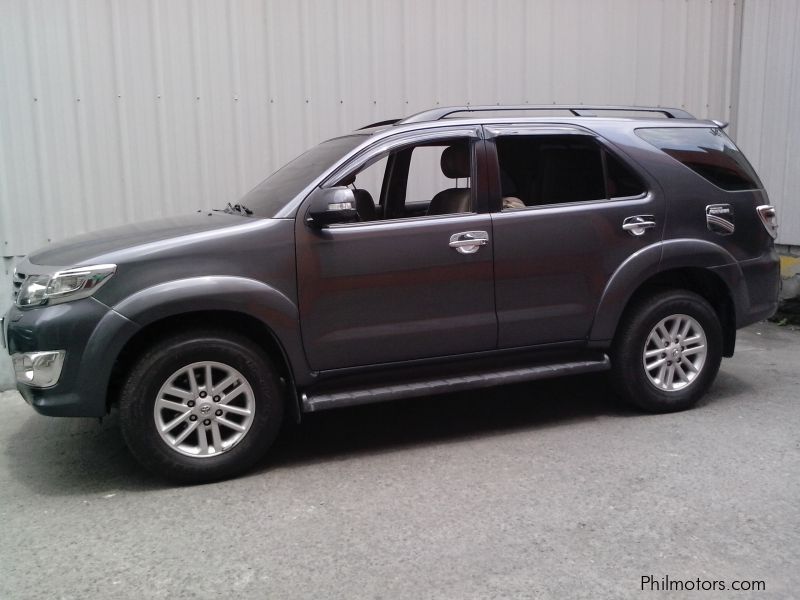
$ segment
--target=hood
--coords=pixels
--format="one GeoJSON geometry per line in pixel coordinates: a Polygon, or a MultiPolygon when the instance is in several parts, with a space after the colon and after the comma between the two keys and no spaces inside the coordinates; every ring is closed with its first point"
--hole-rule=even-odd
{"type": "Polygon", "coordinates": [[[32,252],[28,257],[29,262],[37,265],[58,266],[75,266],[96,262],[97,258],[116,252],[185,236],[238,225],[254,221],[252,217],[216,212],[205,211],[192,214],[143,222],[92,232],[67,239],[32,252]]]}

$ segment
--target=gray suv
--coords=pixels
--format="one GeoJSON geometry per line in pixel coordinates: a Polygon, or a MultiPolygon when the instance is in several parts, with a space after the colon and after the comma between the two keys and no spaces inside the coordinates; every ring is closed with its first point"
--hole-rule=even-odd
{"type": "Polygon", "coordinates": [[[697,120],[684,111],[661,107],[526,106],[437,108],[402,119],[377,123],[318,145],[274,173],[232,206],[80,236],[39,250],[20,262],[14,276],[14,301],[2,328],[22,396],[42,415],[100,417],[118,405],[123,436],[135,457],[154,472],[179,481],[209,481],[242,472],[265,454],[286,418],[299,422],[304,412],[580,373],[608,371],[619,396],[642,409],[661,413],[693,406],[714,381],[722,358],[733,355],[737,329],[774,314],[779,288],[779,265],[773,245],[777,217],[753,168],[716,121],[697,120]]]}

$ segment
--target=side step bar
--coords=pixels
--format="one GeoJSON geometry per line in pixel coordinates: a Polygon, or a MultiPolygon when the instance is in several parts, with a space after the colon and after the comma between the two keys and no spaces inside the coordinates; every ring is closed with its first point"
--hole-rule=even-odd
{"type": "Polygon", "coordinates": [[[375,387],[333,391],[309,395],[303,392],[301,399],[304,412],[314,412],[326,409],[415,397],[455,392],[464,390],[497,386],[582,373],[605,371],[610,368],[610,361],[607,355],[603,355],[602,359],[539,365],[468,374],[443,378],[435,378],[375,387]]]}

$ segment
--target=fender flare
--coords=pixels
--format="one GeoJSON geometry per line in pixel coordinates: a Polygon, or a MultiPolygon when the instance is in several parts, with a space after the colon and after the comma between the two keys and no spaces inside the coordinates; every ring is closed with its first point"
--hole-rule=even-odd
{"type": "Polygon", "coordinates": [[[298,309],[295,303],[278,289],[256,280],[238,276],[202,276],[169,281],[141,290],[124,299],[112,307],[113,311],[133,322],[140,328],[168,317],[203,311],[225,311],[243,314],[257,319],[270,331],[283,352],[293,378],[305,378],[310,373],[302,345],[298,309]]]}
{"type": "Polygon", "coordinates": [[[608,280],[597,308],[588,339],[593,342],[606,342],[613,339],[617,326],[628,303],[633,295],[645,281],[660,273],[681,268],[703,268],[715,273],[727,287],[737,315],[749,306],[749,299],[740,265],[729,252],[717,244],[704,240],[680,238],[657,243],[646,247],[633,254],[621,264],[608,280]]]}

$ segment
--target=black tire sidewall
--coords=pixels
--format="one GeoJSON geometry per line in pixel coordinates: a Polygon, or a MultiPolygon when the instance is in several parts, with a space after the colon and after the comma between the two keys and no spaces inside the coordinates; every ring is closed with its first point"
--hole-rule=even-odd
{"type": "Polygon", "coordinates": [[[615,341],[612,355],[612,382],[622,397],[631,404],[650,412],[669,412],[687,409],[695,404],[708,389],[715,379],[721,362],[723,338],[719,318],[709,303],[702,297],[692,292],[680,290],[673,290],[656,294],[640,301],[627,316],[615,341]],[[706,337],[707,351],[706,359],[699,376],[684,389],[669,392],[659,389],[650,382],[641,359],[648,338],[655,325],[664,318],[680,314],[685,314],[695,319],[703,329],[706,337]]]}
{"type": "Polygon", "coordinates": [[[120,420],[122,432],[128,446],[139,461],[152,471],[166,478],[182,482],[194,482],[211,481],[231,476],[246,469],[263,456],[277,435],[283,416],[283,401],[275,372],[268,360],[248,339],[210,332],[175,336],[159,343],[143,354],[126,379],[120,398],[120,420]],[[154,416],[154,406],[159,389],[175,372],[189,364],[204,361],[213,361],[228,365],[240,372],[252,387],[255,400],[254,420],[245,436],[232,448],[219,456],[199,458],[186,456],[170,448],[157,432],[154,416]]]}

